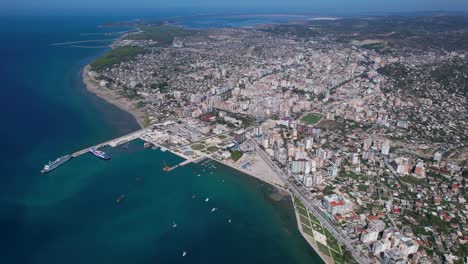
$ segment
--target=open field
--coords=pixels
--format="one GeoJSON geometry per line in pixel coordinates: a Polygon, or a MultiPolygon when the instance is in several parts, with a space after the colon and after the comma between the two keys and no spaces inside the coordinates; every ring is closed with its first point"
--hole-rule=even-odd
{"type": "Polygon", "coordinates": [[[316,124],[322,117],[322,116],[317,114],[311,113],[302,117],[301,120],[302,121],[309,124],[316,124]]]}

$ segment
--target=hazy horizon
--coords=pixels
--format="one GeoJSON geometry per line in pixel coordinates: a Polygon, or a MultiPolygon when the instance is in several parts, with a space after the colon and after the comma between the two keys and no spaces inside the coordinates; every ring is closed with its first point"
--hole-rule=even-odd
{"type": "Polygon", "coordinates": [[[162,0],[136,0],[132,1],[124,0],[84,0],[80,1],[72,0],[45,0],[41,1],[29,0],[17,0],[13,2],[0,2],[0,13],[42,13],[46,12],[53,13],[80,11],[103,13],[148,12],[157,12],[174,11],[185,14],[222,12],[223,13],[244,13],[248,12],[261,13],[282,13],[327,14],[362,14],[375,13],[379,14],[396,13],[433,12],[437,11],[446,12],[468,12],[468,1],[456,0],[397,0],[384,2],[371,0],[358,0],[354,1],[342,0],[331,0],[326,2],[315,0],[292,0],[272,3],[266,0],[246,0],[230,1],[198,0],[174,0],[170,2],[162,0]]]}

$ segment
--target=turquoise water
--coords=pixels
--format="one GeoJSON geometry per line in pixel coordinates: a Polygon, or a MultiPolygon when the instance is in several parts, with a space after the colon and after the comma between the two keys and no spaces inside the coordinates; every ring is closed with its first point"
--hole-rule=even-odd
{"type": "Polygon", "coordinates": [[[292,208],[289,200],[275,201],[270,198],[272,187],[231,169],[214,163],[188,165],[168,173],[162,173],[163,160],[172,165],[180,161],[179,157],[156,150],[144,150],[141,141],[134,141],[126,147],[106,148],[112,158],[108,163],[89,155],[82,155],[49,174],[43,175],[39,172],[45,162],[57,157],[135,130],[138,126],[131,116],[88,93],[81,82],[80,69],[106,48],[76,48],[69,45],[53,46],[48,44],[99,38],[111,39],[116,36],[94,35],[98,33],[123,30],[119,28],[96,28],[101,23],[114,21],[118,18],[95,18],[76,16],[46,18],[0,18],[0,29],[2,33],[0,75],[2,99],[0,106],[2,122],[0,133],[2,141],[0,188],[0,263],[283,263],[322,263],[298,232],[292,208]],[[120,194],[126,195],[120,204],[115,202],[120,194]],[[182,258],[182,251],[187,251],[187,255],[182,258]],[[210,212],[213,207],[218,208],[215,212],[210,212]]]}

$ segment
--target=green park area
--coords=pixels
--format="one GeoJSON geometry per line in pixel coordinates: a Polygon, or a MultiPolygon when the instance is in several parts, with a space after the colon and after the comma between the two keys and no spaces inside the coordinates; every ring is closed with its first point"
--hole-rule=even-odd
{"type": "Polygon", "coordinates": [[[145,51],[143,48],[134,46],[126,46],[122,47],[118,47],[109,51],[103,55],[99,57],[93,62],[91,64],[91,70],[96,71],[106,68],[124,61],[127,61],[132,59],[138,55],[144,53],[145,51]]]}
{"type": "Polygon", "coordinates": [[[400,178],[401,180],[402,181],[406,183],[418,185],[422,185],[427,184],[427,183],[426,179],[422,178],[419,178],[409,175],[408,176],[404,176],[400,178]]]}
{"type": "Polygon", "coordinates": [[[310,113],[302,117],[301,121],[302,121],[308,124],[316,124],[322,117],[321,115],[312,113],[310,113]]]}
{"type": "Polygon", "coordinates": [[[244,152],[240,151],[234,150],[236,151],[231,151],[231,158],[235,161],[239,160],[242,157],[243,153],[244,152]]]}
{"type": "Polygon", "coordinates": [[[199,150],[197,151],[203,150],[205,149],[205,145],[201,144],[194,144],[190,147],[194,150],[199,150]]]}
{"type": "Polygon", "coordinates": [[[346,263],[356,263],[348,251],[341,247],[341,246],[337,240],[328,229],[324,228],[318,219],[308,210],[306,208],[302,202],[296,198],[294,198],[295,209],[298,213],[301,224],[302,230],[305,234],[309,236],[315,240],[314,233],[315,232],[325,236],[326,243],[321,243],[317,241],[316,242],[319,251],[327,256],[332,257],[335,263],[345,264],[346,263]]]}
{"type": "Polygon", "coordinates": [[[209,146],[207,149],[207,151],[211,153],[216,152],[219,148],[215,146],[209,146]]]}

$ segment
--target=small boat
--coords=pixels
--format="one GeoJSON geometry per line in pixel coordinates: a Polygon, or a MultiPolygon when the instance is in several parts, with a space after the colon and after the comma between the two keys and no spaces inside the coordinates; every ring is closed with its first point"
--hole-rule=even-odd
{"type": "Polygon", "coordinates": [[[200,177],[202,175],[199,174],[196,176],[200,177]]]}
{"type": "Polygon", "coordinates": [[[211,212],[215,212],[217,209],[216,208],[212,208],[211,212]]]}
{"type": "Polygon", "coordinates": [[[178,225],[174,222],[172,226],[174,228],[178,227],[176,226],[178,225]]]}
{"type": "Polygon", "coordinates": [[[206,197],[205,202],[208,202],[209,200],[209,198],[207,198],[206,197]]]}
{"type": "Polygon", "coordinates": [[[119,196],[116,200],[117,203],[119,203],[123,200],[125,196],[123,194],[119,196]]]}
{"type": "Polygon", "coordinates": [[[231,223],[231,219],[230,220],[229,218],[228,223],[231,223]]]}
{"type": "Polygon", "coordinates": [[[183,257],[186,256],[187,252],[185,251],[184,250],[182,255],[183,257]]]}

